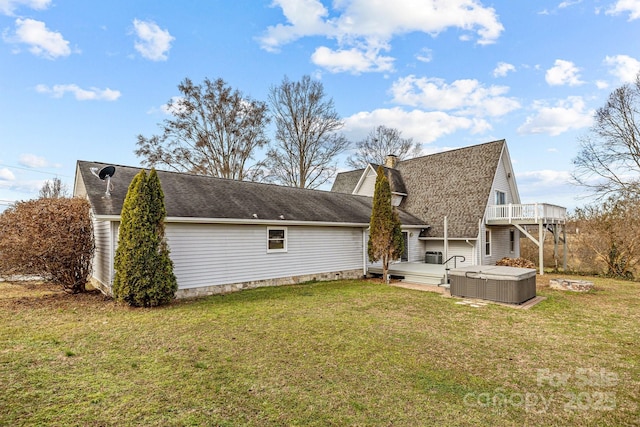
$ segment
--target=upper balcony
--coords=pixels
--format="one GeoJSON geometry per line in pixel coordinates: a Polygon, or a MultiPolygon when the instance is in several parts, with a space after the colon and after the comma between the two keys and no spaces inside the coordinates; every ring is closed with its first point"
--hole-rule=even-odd
{"type": "Polygon", "coordinates": [[[563,224],[566,222],[567,212],[566,208],[555,205],[539,203],[533,204],[516,204],[494,205],[488,206],[486,210],[485,220],[487,225],[495,225],[518,224],[524,225],[547,224],[563,224]]]}

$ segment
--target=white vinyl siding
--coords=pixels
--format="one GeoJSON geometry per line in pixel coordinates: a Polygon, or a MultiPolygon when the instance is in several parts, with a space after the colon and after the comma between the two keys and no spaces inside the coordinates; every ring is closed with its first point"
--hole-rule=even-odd
{"type": "MultiPolygon", "coordinates": [[[[476,265],[474,254],[474,250],[473,241],[470,241],[471,245],[465,241],[455,240],[449,240],[448,245],[448,256],[449,258],[455,255],[464,256],[464,262],[459,257],[455,262],[456,267],[476,265]]],[[[443,262],[447,260],[444,257],[444,242],[440,240],[427,240],[424,247],[425,251],[432,251],[443,252],[443,262]]],[[[454,261],[452,260],[449,264],[449,268],[454,268],[454,261]]],[[[425,252],[422,252],[422,261],[424,261],[425,252]]]]}
{"type": "Polygon", "coordinates": [[[367,175],[366,175],[357,192],[353,194],[370,197],[373,197],[375,190],[375,184],[377,176],[376,171],[369,167],[366,170],[367,175]]]}
{"type": "Polygon", "coordinates": [[[266,226],[248,225],[188,224],[168,223],[166,230],[167,241],[169,245],[179,288],[183,289],[188,288],[246,282],[362,268],[362,228],[333,227],[287,226],[287,252],[276,254],[267,253],[266,226]]]}
{"type": "Polygon", "coordinates": [[[95,246],[95,250],[93,264],[93,277],[104,285],[110,285],[112,277],[112,232],[111,222],[94,220],[93,223],[95,246]]]}
{"type": "Polygon", "coordinates": [[[495,265],[496,262],[505,257],[514,258],[519,257],[519,232],[508,226],[493,226],[490,228],[492,239],[491,252],[491,256],[487,257],[485,255],[483,262],[484,265],[495,265]],[[514,232],[514,252],[511,251],[511,246],[510,233],[512,229],[514,232]]]}

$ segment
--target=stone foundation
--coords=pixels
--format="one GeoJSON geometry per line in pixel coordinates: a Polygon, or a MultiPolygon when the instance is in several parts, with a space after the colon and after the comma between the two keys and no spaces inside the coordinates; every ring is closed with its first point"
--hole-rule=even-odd
{"type": "Polygon", "coordinates": [[[347,270],[343,271],[294,276],[263,280],[237,283],[220,285],[214,285],[195,288],[183,289],[179,289],[176,294],[176,298],[180,299],[187,298],[195,298],[218,294],[223,294],[261,287],[297,284],[312,281],[323,281],[347,279],[356,279],[364,277],[362,269],[355,270],[347,270]]]}
{"type": "MultiPolygon", "coordinates": [[[[310,281],[324,281],[346,279],[358,279],[363,277],[363,272],[362,269],[351,270],[285,277],[272,279],[217,285],[204,286],[196,288],[178,289],[175,297],[179,299],[188,298],[195,298],[218,294],[222,294],[260,287],[297,284],[310,281]]],[[[108,296],[113,296],[111,287],[104,284],[92,277],[89,284],[103,293],[108,296]]]]}
{"type": "Polygon", "coordinates": [[[587,292],[593,289],[594,285],[593,282],[583,280],[563,279],[550,279],[550,288],[552,289],[565,290],[577,292],[587,292]]]}

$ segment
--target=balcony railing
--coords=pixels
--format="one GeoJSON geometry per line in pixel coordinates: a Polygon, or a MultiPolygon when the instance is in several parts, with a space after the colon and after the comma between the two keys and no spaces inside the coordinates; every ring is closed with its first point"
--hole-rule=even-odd
{"type": "Polygon", "coordinates": [[[541,221],[544,223],[565,223],[567,214],[566,208],[555,205],[539,203],[533,204],[516,204],[494,205],[488,206],[486,212],[486,219],[487,223],[493,222],[508,223],[516,222],[521,223],[531,223],[536,224],[541,221]]]}

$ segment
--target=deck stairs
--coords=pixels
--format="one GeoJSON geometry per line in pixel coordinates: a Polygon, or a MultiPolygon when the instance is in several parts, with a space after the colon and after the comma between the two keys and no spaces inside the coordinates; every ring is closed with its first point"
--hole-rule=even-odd
{"type": "MultiPolygon", "coordinates": [[[[445,268],[443,265],[412,262],[394,263],[389,265],[389,272],[392,276],[401,278],[404,282],[428,285],[448,286],[445,280],[445,268]]],[[[382,274],[382,267],[378,264],[370,265],[367,271],[371,274],[382,274]]]]}

